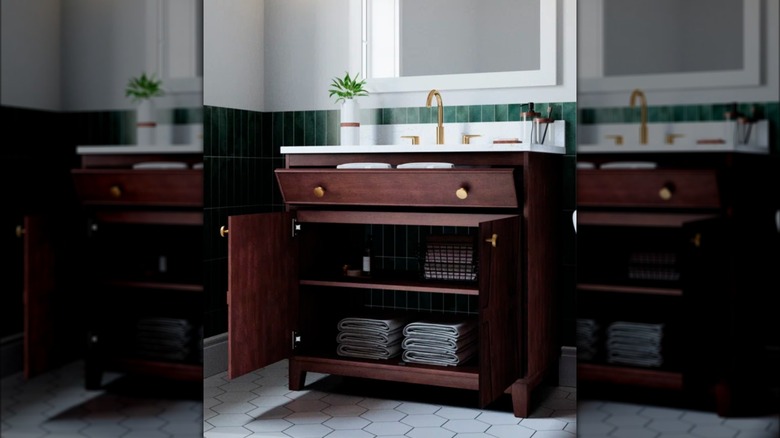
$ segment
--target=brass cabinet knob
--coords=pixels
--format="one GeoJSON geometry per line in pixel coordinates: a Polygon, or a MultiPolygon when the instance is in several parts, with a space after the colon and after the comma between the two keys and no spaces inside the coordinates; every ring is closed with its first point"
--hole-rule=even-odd
{"type": "Polygon", "coordinates": [[[224,225],[220,227],[220,231],[219,232],[221,237],[226,237],[227,233],[228,235],[229,230],[224,225]]]}
{"type": "Polygon", "coordinates": [[[497,246],[497,241],[498,235],[496,234],[492,234],[491,238],[484,241],[487,243],[491,243],[492,248],[497,246]]]}
{"type": "Polygon", "coordinates": [[[322,186],[318,186],[314,188],[313,191],[314,196],[320,198],[324,196],[325,194],[325,190],[322,186]]]}
{"type": "Polygon", "coordinates": [[[459,199],[463,200],[467,199],[468,195],[468,192],[466,188],[464,187],[462,187],[457,190],[456,191],[456,195],[459,199]]]}
{"type": "Polygon", "coordinates": [[[15,231],[15,233],[16,237],[20,238],[24,235],[25,231],[24,227],[21,225],[17,225],[15,231]]]}
{"type": "Polygon", "coordinates": [[[696,233],[691,239],[691,243],[697,248],[701,246],[701,237],[702,239],[701,233],[696,233]]]}
{"type": "Polygon", "coordinates": [[[121,188],[117,185],[114,185],[109,188],[109,192],[112,197],[117,198],[121,197],[122,196],[122,192],[121,188]]]}
{"type": "Polygon", "coordinates": [[[659,190],[658,194],[661,199],[666,201],[671,199],[673,194],[672,186],[666,185],[659,190]]]}

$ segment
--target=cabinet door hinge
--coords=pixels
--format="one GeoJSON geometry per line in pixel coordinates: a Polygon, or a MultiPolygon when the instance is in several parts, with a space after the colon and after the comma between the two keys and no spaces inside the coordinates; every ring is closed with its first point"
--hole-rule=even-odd
{"type": "Polygon", "coordinates": [[[298,222],[296,218],[292,218],[292,228],[291,226],[292,232],[292,237],[297,237],[298,234],[301,230],[301,224],[299,223],[298,222]]]}
{"type": "Polygon", "coordinates": [[[301,335],[297,332],[292,330],[291,335],[291,346],[293,350],[295,350],[301,342],[301,335]]]}

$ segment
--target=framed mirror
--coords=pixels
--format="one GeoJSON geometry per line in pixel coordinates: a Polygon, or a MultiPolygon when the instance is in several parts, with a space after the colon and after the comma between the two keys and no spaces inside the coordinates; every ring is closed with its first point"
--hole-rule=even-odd
{"type": "Polygon", "coordinates": [[[759,85],[761,66],[761,0],[638,0],[582,0],[578,6],[578,93],[629,91],[637,87],[644,90],[685,89],[759,85]]]}
{"type": "Polygon", "coordinates": [[[203,4],[198,0],[146,0],[146,19],[147,39],[146,43],[147,63],[147,71],[156,73],[164,82],[167,93],[181,93],[202,92],[203,4]]]}
{"type": "Polygon", "coordinates": [[[557,84],[558,20],[557,1],[539,0],[426,0],[361,0],[353,2],[352,16],[360,19],[360,71],[364,72],[370,88],[374,93],[423,91],[435,88],[443,90],[466,89],[551,86],[557,84]]]}

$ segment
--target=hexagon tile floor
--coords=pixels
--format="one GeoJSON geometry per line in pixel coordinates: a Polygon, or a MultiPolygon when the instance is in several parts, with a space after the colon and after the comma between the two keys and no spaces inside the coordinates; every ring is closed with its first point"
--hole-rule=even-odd
{"type": "Polygon", "coordinates": [[[287,361],[282,361],[241,377],[228,381],[224,372],[206,379],[204,391],[204,436],[208,438],[263,437],[391,438],[395,437],[428,438],[513,438],[524,437],[545,438],[572,438],[576,436],[576,389],[563,387],[544,388],[537,408],[529,418],[517,418],[512,414],[509,400],[500,400],[490,409],[477,409],[473,392],[452,390],[416,385],[342,378],[314,373],[307,373],[306,387],[300,391],[290,391],[287,387],[287,361]]]}
{"type": "Polygon", "coordinates": [[[19,373],[2,379],[2,418],[0,434],[3,438],[43,437],[48,438],[158,438],[206,438],[302,438],[307,437],[348,438],[393,437],[422,438],[501,438],[505,437],[570,438],[577,436],[586,438],[777,438],[780,434],[777,416],[750,418],[722,418],[712,413],[598,400],[577,400],[577,389],[565,387],[543,388],[533,414],[527,418],[514,418],[507,399],[502,399],[488,409],[474,409],[472,392],[441,389],[395,383],[354,380],[310,373],[304,391],[287,390],[287,363],[283,361],[230,381],[221,373],[205,379],[202,385],[188,385],[184,391],[180,386],[106,373],[104,390],[86,391],[83,384],[83,362],[78,361],[27,381],[19,373]]]}
{"type": "Polygon", "coordinates": [[[578,437],[587,438],[605,438],[612,437],[635,438],[780,438],[779,420],[777,415],[750,418],[740,417],[723,418],[712,412],[706,412],[654,406],[647,406],[623,402],[592,400],[579,400],[578,405],[578,437]]]}
{"type": "Polygon", "coordinates": [[[4,438],[74,438],[79,437],[102,438],[120,437],[127,438],[192,438],[202,436],[202,390],[196,381],[186,385],[169,382],[157,382],[110,373],[104,373],[104,388],[100,390],[86,390],[84,384],[84,361],[77,361],[25,381],[21,372],[2,378],[2,386],[0,436],[4,438]]]}

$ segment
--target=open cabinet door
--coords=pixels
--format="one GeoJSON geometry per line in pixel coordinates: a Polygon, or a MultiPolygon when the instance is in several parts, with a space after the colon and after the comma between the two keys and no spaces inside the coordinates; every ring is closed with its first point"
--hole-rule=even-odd
{"type": "Polygon", "coordinates": [[[298,276],[297,267],[298,259],[296,239],[292,235],[292,215],[287,212],[229,216],[228,224],[228,378],[232,379],[288,357],[292,352],[291,338],[297,312],[298,276]]]}
{"type": "Polygon", "coordinates": [[[520,306],[522,290],[521,247],[521,219],[518,215],[504,219],[481,223],[480,228],[479,274],[481,279],[479,299],[480,313],[480,363],[479,400],[480,406],[484,406],[496,400],[521,374],[521,353],[524,349],[518,327],[524,326],[523,321],[518,321],[521,317],[520,306]]]}
{"type": "Polygon", "coordinates": [[[40,215],[24,216],[23,235],[23,308],[24,330],[24,350],[23,369],[25,378],[29,379],[62,364],[66,357],[76,352],[66,350],[74,345],[74,339],[69,337],[79,320],[78,316],[74,314],[69,315],[68,307],[72,304],[67,300],[75,300],[75,296],[67,297],[63,294],[68,290],[60,284],[63,267],[57,264],[66,262],[57,256],[65,249],[58,246],[63,242],[57,231],[57,218],[40,215]],[[68,326],[67,318],[74,318],[68,326]]]}

